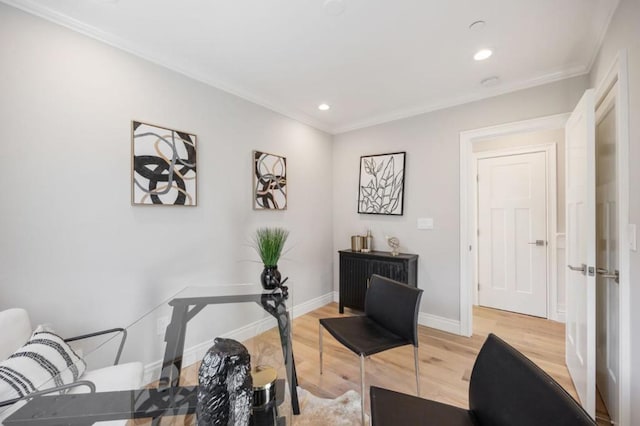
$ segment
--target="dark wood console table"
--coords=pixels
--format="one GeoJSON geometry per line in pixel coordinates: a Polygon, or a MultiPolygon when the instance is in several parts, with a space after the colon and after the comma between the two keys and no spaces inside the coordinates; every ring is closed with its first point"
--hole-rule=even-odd
{"type": "Polygon", "coordinates": [[[339,250],[339,260],[339,312],[344,313],[344,306],[358,310],[364,310],[364,301],[369,279],[372,274],[377,274],[417,287],[417,267],[418,255],[401,253],[393,257],[390,252],[374,251],[366,253],[349,250],[339,250]]]}

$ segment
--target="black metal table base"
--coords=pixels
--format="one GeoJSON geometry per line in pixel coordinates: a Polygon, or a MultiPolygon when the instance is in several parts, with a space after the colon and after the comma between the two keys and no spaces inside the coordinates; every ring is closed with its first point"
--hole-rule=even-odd
{"type": "Polygon", "coordinates": [[[262,308],[277,320],[279,332],[291,398],[292,408],[295,415],[300,413],[297,391],[297,377],[291,342],[291,325],[290,317],[285,304],[286,296],[278,291],[271,293],[244,295],[179,298],[171,300],[169,304],[173,307],[171,320],[166,330],[165,336],[166,346],[160,382],[164,387],[178,387],[182,363],[187,323],[206,307],[212,304],[241,303],[252,302],[258,303],[262,308]]]}

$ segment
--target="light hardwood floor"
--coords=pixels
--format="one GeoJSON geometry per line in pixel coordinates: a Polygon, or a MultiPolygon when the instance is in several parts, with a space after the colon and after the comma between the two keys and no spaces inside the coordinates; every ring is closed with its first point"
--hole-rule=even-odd
{"type": "MultiPolygon", "coordinates": [[[[530,316],[475,306],[474,311],[474,334],[470,339],[419,325],[421,396],[438,401],[468,408],[468,389],[470,374],[477,355],[488,334],[494,333],[523,353],[550,375],[571,395],[577,399],[576,391],[565,364],[565,324],[530,316]]],[[[337,304],[332,303],[294,320],[293,330],[295,355],[300,385],[319,396],[336,397],[350,389],[359,392],[359,359],[334,340],[328,333],[324,332],[324,375],[319,375],[318,338],[318,319],[339,316],[337,304]]],[[[403,347],[370,357],[365,364],[367,389],[372,384],[411,394],[416,393],[412,347],[403,347]]],[[[597,408],[598,425],[610,425],[606,409],[600,400],[597,408]]],[[[367,397],[366,405],[369,412],[369,402],[367,397]]],[[[353,314],[347,309],[345,315],[353,314]]]]}
{"type": "MultiPolygon", "coordinates": [[[[477,355],[488,334],[492,332],[506,341],[524,354],[549,374],[576,399],[576,392],[564,362],[564,324],[524,315],[474,306],[474,334],[470,339],[419,325],[421,396],[438,401],[466,408],[468,404],[468,389],[470,374],[477,355]]],[[[295,359],[300,386],[321,397],[334,398],[349,390],[360,392],[359,359],[324,331],[324,366],[323,375],[319,375],[318,334],[318,319],[339,316],[337,303],[331,303],[294,320],[292,329],[295,359]]],[[[408,346],[371,356],[366,362],[366,386],[375,385],[411,394],[416,393],[414,372],[413,348],[408,346]]],[[[259,352],[267,358],[279,353],[277,330],[272,329],[244,343],[252,353],[259,352]]],[[[184,383],[197,383],[197,364],[183,370],[184,383]]],[[[252,365],[260,364],[260,359],[252,360],[252,365]]],[[[368,394],[365,409],[369,411],[368,394]]],[[[598,421],[602,425],[609,424],[605,421],[598,421]]],[[[354,314],[347,309],[345,315],[354,314]]]]}
{"type": "MultiPolygon", "coordinates": [[[[462,337],[421,326],[419,327],[421,396],[438,401],[466,408],[468,404],[468,387],[471,370],[478,352],[488,334],[492,332],[505,340],[527,356],[555,379],[575,398],[576,392],[564,363],[564,324],[533,317],[485,308],[475,307],[474,312],[474,335],[470,338],[462,337]]],[[[319,375],[318,338],[318,318],[339,316],[337,304],[333,303],[296,319],[293,326],[294,348],[300,386],[320,396],[335,397],[351,389],[359,392],[359,359],[335,341],[328,333],[324,333],[324,375],[319,375]]],[[[407,393],[416,394],[412,346],[407,346],[370,357],[365,364],[367,387],[372,384],[407,393]]]]}

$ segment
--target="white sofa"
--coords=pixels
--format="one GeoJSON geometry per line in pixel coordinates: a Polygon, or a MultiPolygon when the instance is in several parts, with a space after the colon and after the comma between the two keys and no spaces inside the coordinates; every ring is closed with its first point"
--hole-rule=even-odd
{"type": "MultiPolygon", "coordinates": [[[[139,362],[133,362],[85,371],[77,380],[92,382],[95,386],[95,392],[120,390],[136,389],[142,387],[143,365],[139,362]]],[[[7,360],[10,356],[20,350],[30,339],[34,331],[27,310],[14,308],[0,311],[0,368],[2,362],[7,360]]],[[[9,415],[10,410],[8,408],[13,406],[0,407],[0,422],[9,415]]],[[[72,393],[88,392],[90,390],[85,386],[77,386],[68,391],[72,393]]],[[[121,422],[109,422],[110,425],[125,424],[126,421],[121,422]]],[[[4,395],[0,395],[0,402],[5,401],[4,395]]],[[[4,372],[12,372],[5,368],[4,372]]],[[[15,404],[24,403],[20,401],[15,404]]]]}

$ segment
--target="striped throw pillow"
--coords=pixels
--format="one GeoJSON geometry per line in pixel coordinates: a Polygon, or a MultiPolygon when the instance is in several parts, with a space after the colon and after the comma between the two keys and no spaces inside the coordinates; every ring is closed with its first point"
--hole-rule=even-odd
{"type": "Polygon", "coordinates": [[[86,364],[63,339],[49,329],[42,326],[38,326],[27,343],[8,358],[0,363],[0,401],[5,401],[10,399],[22,397],[36,390],[41,390],[74,382],[83,374],[86,368],[86,364]]]}

